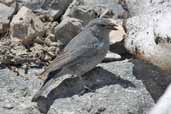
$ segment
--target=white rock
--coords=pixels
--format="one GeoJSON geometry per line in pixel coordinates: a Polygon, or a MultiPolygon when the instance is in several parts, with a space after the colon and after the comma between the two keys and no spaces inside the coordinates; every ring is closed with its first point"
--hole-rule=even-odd
{"type": "Polygon", "coordinates": [[[106,55],[104,60],[102,61],[109,62],[107,61],[112,61],[121,60],[122,57],[118,54],[114,53],[113,53],[109,51],[106,55]]]}
{"type": "Polygon", "coordinates": [[[156,14],[154,10],[154,13],[143,15],[137,16],[131,17],[133,18],[128,19],[127,23],[128,33],[128,37],[125,41],[125,46],[131,53],[135,55],[139,58],[145,60],[154,64],[158,66],[164,70],[170,71],[171,67],[171,55],[170,51],[171,47],[170,40],[171,42],[171,35],[169,31],[170,31],[171,25],[169,20],[171,19],[169,10],[166,12],[162,11],[162,12],[156,14]]]}

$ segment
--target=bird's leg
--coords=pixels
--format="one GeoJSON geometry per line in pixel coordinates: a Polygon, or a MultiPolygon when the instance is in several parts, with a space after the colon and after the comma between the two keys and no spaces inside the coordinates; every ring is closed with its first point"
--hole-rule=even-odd
{"type": "Polygon", "coordinates": [[[91,92],[95,92],[96,91],[90,88],[86,85],[83,86],[85,90],[87,90],[91,92]]]}

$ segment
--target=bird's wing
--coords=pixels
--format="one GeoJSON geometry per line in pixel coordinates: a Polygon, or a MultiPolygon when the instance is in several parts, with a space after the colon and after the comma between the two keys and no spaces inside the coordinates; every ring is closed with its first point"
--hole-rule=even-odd
{"type": "Polygon", "coordinates": [[[95,47],[98,41],[99,40],[94,40],[91,42],[91,46],[87,47],[88,46],[83,44],[81,45],[80,45],[76,48],[63,49],[65,50],[59,54],[50,64],[46,69],[45,72],[48,73],[55,71],[60,69],[67,64],[68,64],[72,62],[76,59],[80,58],[82,56],[91,55],[91,52],[92,54],[95,50],[96,52],[96,47],[95,47]]]}

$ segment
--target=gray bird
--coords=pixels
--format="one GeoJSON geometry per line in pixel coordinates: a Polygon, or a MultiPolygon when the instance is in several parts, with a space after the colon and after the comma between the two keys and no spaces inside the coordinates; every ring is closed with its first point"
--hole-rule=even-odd
{"type": "Polygon", "coordinates": [[[92,20],[79,34],[72,39],[64,49],[52,62],[42,74],[41,76],[46,80],[44,84],[40,89],[35,95],[32,100],[32,101],[36,102],[41,96],[43,92],[48,91],[54,89],[50,87],[51,85],[55,84],[55,80],[58,77],[68,74],[72,75],[73,76],[78,76],[81,80],[81,76],[91,70],[98,64],[103,60],[106,54],[109,49],[109,32],[113,30],[117,30],[116,27],[117,25],[110,19],[101,18],[97,18],[97,19],[92,20]],[[53,78],[49,79],[51,73],[53,73],[57,74],[53,78]]]}

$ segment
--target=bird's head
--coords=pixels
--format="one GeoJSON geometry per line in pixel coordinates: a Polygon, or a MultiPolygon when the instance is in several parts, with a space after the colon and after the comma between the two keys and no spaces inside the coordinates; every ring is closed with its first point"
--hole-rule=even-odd
{"type": "Polygon", "coordinates": [[[91,28],[97,29],[108,30],[117,30],[116,26],[117,28],[117,26],[115,22],[114,21],[114,20],[106,18],[99,18],[95,19],[89,22],[89,24],[85,27],[88,28],[86,27],[91,28]]]}
{"type": "Polygon", "coordinates": [[[117,26],[115,21],[111,19],[107,18],[98,18],[96,19],[95,19],[89,22],[89,24],[84,28],[86,28],[92,31],[93,34],[100,38],[101,37],[102,38],[109,37],[109,33],[114,30],[117,30],[117,26]]]}

